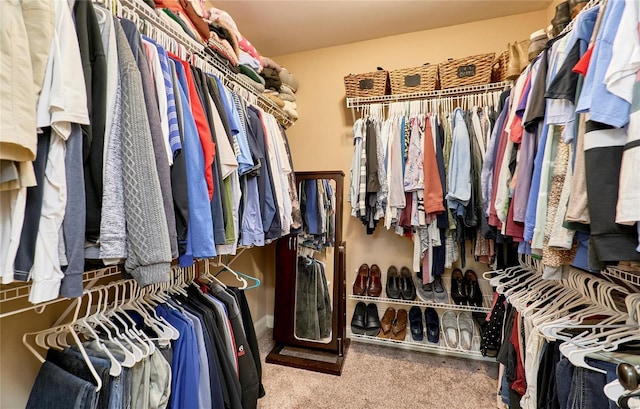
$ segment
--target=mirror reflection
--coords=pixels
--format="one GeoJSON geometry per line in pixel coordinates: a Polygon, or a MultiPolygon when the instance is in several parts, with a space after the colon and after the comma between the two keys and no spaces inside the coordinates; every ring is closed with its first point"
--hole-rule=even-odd
{"type": "Polygon", "coordinates": [[[333,296],[332,279],[334,275],[333,266],[335,238],[335,214],[336,210],[335,189],[335,181],[328,179],[306,179],[299,182],[298,189],[303,225],[297,239],[298,252],[296,278],[295,315],[294,334],[297,339],[323,343],[328,343],[332,340],[333,296]]]}

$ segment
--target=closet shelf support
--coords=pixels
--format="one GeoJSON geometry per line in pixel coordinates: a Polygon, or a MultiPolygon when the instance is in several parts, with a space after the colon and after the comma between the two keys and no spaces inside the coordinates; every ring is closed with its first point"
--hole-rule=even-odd
{"type": "Polygon", "coordinates": [[[372,104],[388,104],[394,102],[406,101],[418,99],[432,99],[447,96],[463,95],[473,93],[479,93],[504,89],[512,84],[510,81],[500,82],[481,85],[475,85],[424,92],[418,92],[407,94],[388,95],[365,97],[361,97],[347,98],[347,108],[357,108],[372,104]]]}
{"type": "Polygon", "coordinates": [[[413,300],[392,299],[388,298],[353,295],[348,295],[348,298],[352,300],[389,304],[393,304],[411,306],[431,307],[440,309],[464,311],[477,312],[482,312],[487,313],[491,311],[491,308],[487,307],[481,307],[469,306],[445,303],[429,302],[423,301],[419,299],[413,300]]]}
{"type": "MultiPolygon", "coordinates": [[[[417,342],[415,341],[398,341],[390,339],[385,339],[372,336],[355,334],[351,332],[349,336],[353,341],[372,344],[388,346],[410,350],[421,351],[426,351],[437,354],[447,356],[453,356],[482,361],[495,362],[495,357],[485,357],[477,350],[465,350],[457,348],[452,348],[438,344],[431,344],[426,341],[417,342]]],[[[473,345],[479,347],[479,336],[474,336],[473,345]]]]}
{"type": "MultiPolygon", "coordinates": [[[[9,308],[6,312],[5,303],[22,300],[28,297],[31,289],[32,283],[26,283],[21,285],[9,287],[0,291],[0,308],[3,312],[0,315],[0,319],[10,316],[33,310],[43,309],[47,306],[63,301],[70,300],[70,298],[60,298],[42,303],[18,309],[13,309],[9,308]]],[[[83,273],[83,286],[85,290],[91,288],[100,280],[106,278],[115,276],[120,274],[121,270],[119,266],[113,266],[105,268],[92,270],[83,273]]],[[[73,304],[68,308],[73,309],[73,304]]]]}

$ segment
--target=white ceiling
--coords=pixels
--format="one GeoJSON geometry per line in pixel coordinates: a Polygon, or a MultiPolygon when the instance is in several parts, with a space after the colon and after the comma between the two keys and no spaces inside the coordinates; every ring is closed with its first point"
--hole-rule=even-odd
{"type": "Polygon", "coordinates": [[[267,56],[275,56],[417,31],[465,23],[544,9],[550,4],[552,0],[538,1],[516,0],[505,1],[469,0],[462,1],[454,0],[348,0],[344,1],[328,0],[205,0],[209,5],[213,5],[230,13],[243,35],[253,43],[261,54],[267,56]]]}

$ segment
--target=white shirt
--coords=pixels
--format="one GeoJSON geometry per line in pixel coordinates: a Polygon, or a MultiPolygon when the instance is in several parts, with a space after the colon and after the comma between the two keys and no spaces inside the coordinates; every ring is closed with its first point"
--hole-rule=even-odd
{"type": "Polygon", "coordinates": [[[632,93],[636,74],[640,67],[640,39],[638,33],[638,24],[640,20],[640,3],[636,0],[626,0],[623,13],[621,19],[615,38],[612,49],[612,57],[604,78],[608,91],[630,103],[632,102],[632,93]]]}
{"type": "Polygon", "coordinates": [[[63,276],[58,253],[59,238],[66,207],[66,184],[65,163],[66,143],[71,131],[71,123],[89,124],[84,77],[77,38],[69,7],[66,2],[56,2],[56,28],[51,48],[50,56],[45,75],[45,79],[37,110],[37,127],[51,126],[52,130],[49,153],[47,159],[43,191],[43,202],[40,223],[36,243],[34,262],[30,275],[33,283],[29,299],[32,303],[44,302],[58,297],[60,285],[63,276]]]}

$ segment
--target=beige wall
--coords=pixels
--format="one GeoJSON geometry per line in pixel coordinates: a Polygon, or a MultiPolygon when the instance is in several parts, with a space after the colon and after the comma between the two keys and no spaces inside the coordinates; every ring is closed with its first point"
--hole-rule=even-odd
{"type": "MultiPolygon", "coordinates": [[[[53,306],[47,307],[41,315],[31,311],[0,319],[0,409],[16,409],[25,407],[32,386],[40,366],[40,362],[22,345],[22,337],[23,333],[39,331],[51,327],[66,308],[67,302],[62,302],[53,306]]],[[[256,248],[248,250],[230,265],[233,269],[259,278],[262,282],[262,287],[246,291],[247,297],[255,324],[267,314],[273,315],[274,283],[274,244],[263,248],[256,248]]],[[[220,280],[232,286],[238,286],[239,282],[229,273],[224,272],[219,275],[220,280]]],[[[9,311],[9,308],[22,308],[26,305],[2,305],[2,313],[9,311]]]]}
{"type": "MultiPolygon", "coordinates": [[[[373,71],[378,65],[390,70],[421,65],[427,62],[438,63],[450,57],[455,58],[487,52],[499,52],[506,48],[508,42],[528,38],[530,33],[544,26],[547,19],[547,10],[535,12],[407,34],[276,57],[276,61],[289,69],[299,80],[298,109],[301,118],[288,132],[296,170],[342,170],[346,173],[345,198],[348,191],[349,169],[353,149],[351,128],[353,124],[351,112],[345,106],[345,96],[343,78],[346,74],[373,71]]],[[[351,286],[355,271],[361,263],[376,263],[385,271],[390,264],[411,266],[413,242],[379,227],[372,236],[367,236],[360,221],[350,216],[350,205],[345,203],[344,213],[345,217],[344,237],[347,242],[347,293],[351,294],[351,286]]],[[[348,321],[351,317],[352,303],[348,302],[348,321]]],[[[471,265],[478,272],[481,266],[471,265]]]]}

